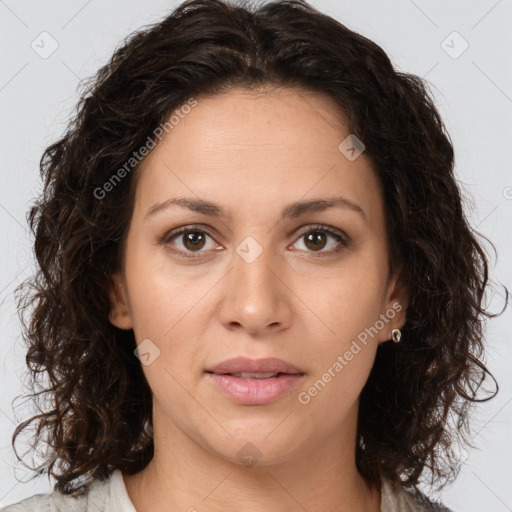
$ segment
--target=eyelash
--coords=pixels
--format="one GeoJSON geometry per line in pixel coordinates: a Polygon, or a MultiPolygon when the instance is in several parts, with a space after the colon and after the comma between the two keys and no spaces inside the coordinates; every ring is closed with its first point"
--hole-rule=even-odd
{"type": "MultiPolygon", "coordinates": [[[[325,225],[318,224],[316,225],[308,226],[307,229],[301,230],[298,236],[299,239],[311,233],[326,232],[338,241],[341,246],[334,250],[315,253],[314,251],[309,251],[313,257],[323,257],[332,255],[337,253],[350,245],[350,237],[325,225]]],[[[209,235],[213,240],[214,237],[210,230],[205,226],[201,225],[189,225],[170,232],[165,234],[160,241],[165,247],[169,248],[169,244],[172,239],[184,233],[194,232],[198,232],[209,235]]],[[[181,257],[190,259],[199,258],[202,251],[196,251],[198,255],[193,256],[181,250],[169,249],[171,251],[181,257]]]]}

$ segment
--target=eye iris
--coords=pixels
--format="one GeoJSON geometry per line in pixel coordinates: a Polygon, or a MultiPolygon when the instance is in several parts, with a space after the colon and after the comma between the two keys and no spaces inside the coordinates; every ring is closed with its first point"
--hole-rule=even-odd
{"type": "Polygon", "coordinates": [[[316,231],[309,233],[306,237],[306,245],[311,249],[322,249],[325,247],[326,241],[326,236],[320,231],[316,231]],[[315,244],[315,240],[317,243],[319,239],[323,239],[323,243],[320,248],[319,246],[315,244]],[[310,244],[313,240],[313,245],[311,248],[310,244]]]}
{"type": "Polygon", "coordinates": [[[198,231],[194,231],[192,232],[188,232],[183,235],[185,240],[184,245],[187,249],[191,249],[192,250],[196,249],[200,249],[204,246],[205,240],[204,234],[198,231]],[[197,246],[197,244],[199,238],[200,244],[201,245],[197,246]],[[192,246],[187,245],[192,242],[192,246]]]}

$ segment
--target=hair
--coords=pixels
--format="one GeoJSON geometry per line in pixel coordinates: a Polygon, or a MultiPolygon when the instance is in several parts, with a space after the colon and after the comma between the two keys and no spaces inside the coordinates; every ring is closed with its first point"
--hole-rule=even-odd
{"type": "Polygon", "coordinates": [[[105,480],[116,468],[129,475],[141,471],[153,457],[152,394],[135,353],[134,330],[120,330],[109,322],[111,275],[123,268],[124,246],[133,208],[140,148],[148,146],[171,115],[193,98],[210,97],[238,88],[253,91],[274,87],[286,87],[331,98],[347,116],[349,131],[365,144],[365,153],[382,183],[391,272],[400,267],[409,298],[401,343],[380,343],[371,372],[360,396],[356,468],[370,485],[379,485],[382,477],[415,489],[425,471],[442,487],[457,475],[461,465],[455,448],[461,443],[471,444],[468,415],[487,374],[497,383],[485,365],[483,316],[494,317],[482,304],[488,283],[488,258],[477,237],[485,237],[471,228],[463,213],[461,192],[454,174],[454,150],[424,78],[395,70],[383,48],[301,0],[275,1],[261,5],[233,4],[218,0],[186,0],[162,20],[128,36],[86,85],[63,137],[45,149],[39,164],[44,188],[27,213],[38,271],[17,288],[30,385],[37,413],[16,427],[12,440],[14,451],[17,436],[34,423],[36,427],[30,449],[47,445],[42,464],[32,470],[56,478],[55,489],[67,494],[77,493],[79,481],[105,480]]]}

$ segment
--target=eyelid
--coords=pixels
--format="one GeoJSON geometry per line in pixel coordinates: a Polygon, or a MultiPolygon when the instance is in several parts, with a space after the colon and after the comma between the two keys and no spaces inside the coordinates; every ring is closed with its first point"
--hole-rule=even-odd
{"type": "Polygon", "coordinates": [[[350,238],[347,234],[340,230],[331,226],[317,223],[318,224],[307,224],[299,228],[296,236],[301,236],[312,231],[318,230],[319,231],[324,231],[334,235],[338,236],[348,243],[349,240],[350,242],[350,238]]]}
{"type": "Polygon", "coordinates": [[[185,232],[200,231],[205,233],[215,240],[215,236],[212,228],[206,225],[202,224],[190,224],[171,230],[162,236],[160,242],[165,245],[169,243],[171,239],[178,235],[185,233],[185,232]]]}

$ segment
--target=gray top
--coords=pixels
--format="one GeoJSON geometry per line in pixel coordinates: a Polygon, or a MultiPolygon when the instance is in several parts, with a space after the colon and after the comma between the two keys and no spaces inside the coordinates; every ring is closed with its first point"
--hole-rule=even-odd
{"type": "MultiPolygon", "coordinates": [[[[93,482],[86,494],[75,496],[66,496],[57,491],[46,494],[37,494],[1,509],[0,512],[111,512],[137,512],[128,495],[120,470],[115,470],[107,480],[93,482]]],[[[425,495],[412,492],[392,483],[384,479],[382,483],[381,506],[380,512],[454,512],[442,505],[430,502],[425,495]]]]}

